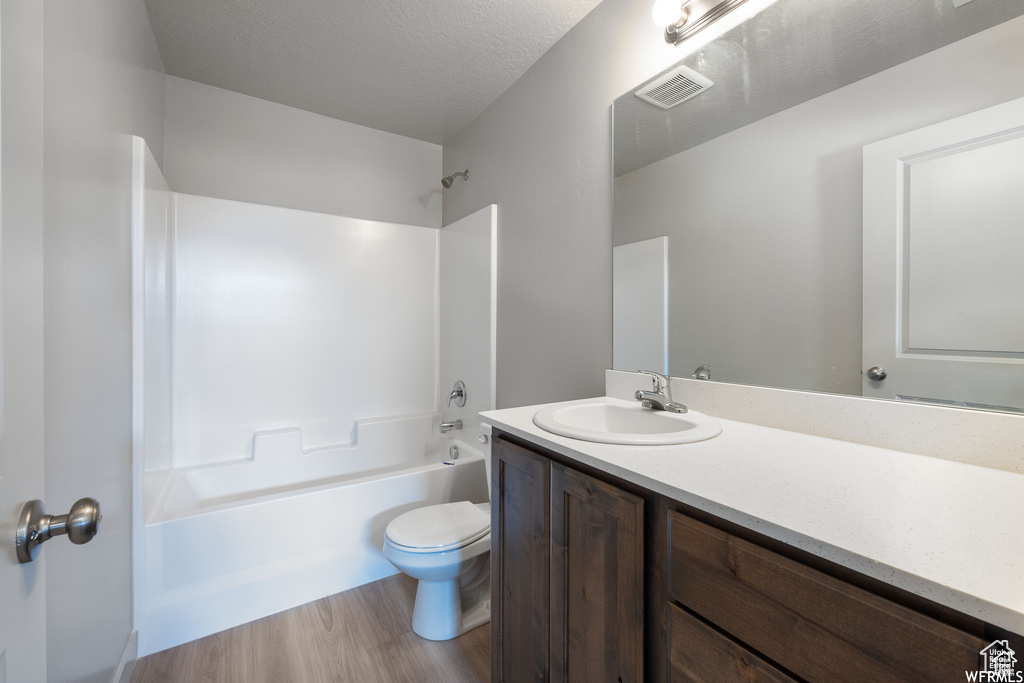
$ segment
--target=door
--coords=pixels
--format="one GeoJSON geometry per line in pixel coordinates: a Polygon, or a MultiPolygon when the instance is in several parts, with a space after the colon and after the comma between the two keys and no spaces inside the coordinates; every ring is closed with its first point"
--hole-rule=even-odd
{"type": "Polygon", "coordinates": [[[37,47],[41,39],[41,3],[0,1],[0,387],[0,530],[5,545],[0,557],[0,683],[29,683],[46,679],[44,554],[31,564],[18,564],[13,542],[17,520],[24,501],[43,497],[42,307],[42,101],[41,54],[37,47]]]}
{"type": "Polygon", "coordinates": [[[863,394],[867,396],[1024,411],[1024,193],[1024,98],[865,146],[864,151],[864,187],[863,394]]]}
{"type": "Polygon", "coordinates": [[[626,371],[651,370],[668,375],[668,236],[655,238],[613,247],[613,368],[626,371]]]}

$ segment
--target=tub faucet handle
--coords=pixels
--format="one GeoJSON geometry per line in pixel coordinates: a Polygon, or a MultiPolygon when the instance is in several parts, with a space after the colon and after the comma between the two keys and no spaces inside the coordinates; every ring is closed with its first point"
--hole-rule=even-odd
{"type": "Polygon", "coordinates": [[[465,386],[462,380],[457,380],[448,396],[447,404],[449,408],[454,400],[457,407],[465,407],[467,395],[465,386]]]}

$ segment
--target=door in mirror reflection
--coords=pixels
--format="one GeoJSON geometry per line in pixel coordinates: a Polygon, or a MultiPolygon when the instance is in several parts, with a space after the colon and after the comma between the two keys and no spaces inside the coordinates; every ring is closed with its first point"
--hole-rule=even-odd
{"type": "Polygon", "coordinates": [[[668,328],[668,237],[663,236],[613,247],[613,368],[628,371],[651,370],[668,374],[667,332],[668,328]]]}
{"type": "Polygon", "coordinates": [[[863,395],[868,396],[1024,411],[1024,98],[865,146],[864,151],[864,286],[863,395]],[[871,380],[867,369],[877,366],[886,368],[885,379],[871,380]]]}

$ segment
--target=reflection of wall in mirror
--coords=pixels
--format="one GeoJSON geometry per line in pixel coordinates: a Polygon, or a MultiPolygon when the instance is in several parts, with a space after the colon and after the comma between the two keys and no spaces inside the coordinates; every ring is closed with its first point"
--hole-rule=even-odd
{"type": "Polygon", "coordinates": [[[861,295],[862,149],[864,145],[1024,95],[1024,71],[1008,66],[1024,63],[1024,18],[1016,19],[789,109],[661,161],[615,179],[615,245],[669,234],[669,371],[686,377],[701,363],[713,364],[716,380],[850,394],[861,392],[861,295]]]}

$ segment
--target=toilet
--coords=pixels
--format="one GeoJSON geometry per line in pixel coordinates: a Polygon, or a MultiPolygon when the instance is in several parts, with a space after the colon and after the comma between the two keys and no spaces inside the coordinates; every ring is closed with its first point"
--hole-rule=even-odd
{"type": "Polygon", "coordinates": [[[473,504],[469,500],[422,507],[402,514],[387,524],[383,554],[400,571],[418,580],[412,623],[413,631],[425,639],[439,641],[453,638],[490,621],[490,503],[473,504]]]}

